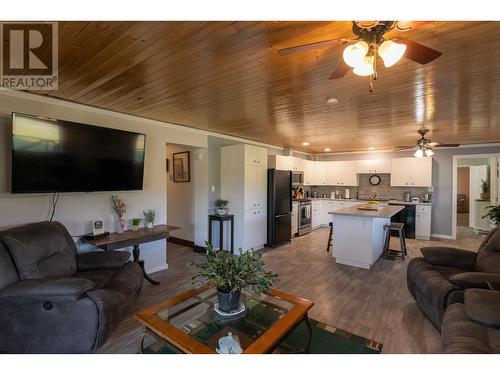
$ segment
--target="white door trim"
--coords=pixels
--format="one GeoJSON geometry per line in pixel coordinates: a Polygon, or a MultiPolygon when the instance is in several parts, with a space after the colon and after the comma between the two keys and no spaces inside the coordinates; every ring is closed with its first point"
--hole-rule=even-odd
{"type": "Polygon", "coordinates": [[[457,170],[458,166],[457,159],[480,158],[488,158],[493,157],[497,158],[500,157],[500,153],[490,153],[488,154],[479,154],[457,155],[453,155],[452,158],[453,162],[452,171],[452,238],[456,240],[457,232],[457,203],[456,199],[457,193],[457,170]]]}

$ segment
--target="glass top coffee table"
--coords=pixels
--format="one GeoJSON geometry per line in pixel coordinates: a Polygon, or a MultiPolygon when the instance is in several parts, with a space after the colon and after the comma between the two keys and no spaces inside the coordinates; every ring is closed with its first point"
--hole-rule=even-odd
{"type": "Polygon", "coordinates": [[[268,353],[273,351],[286,336],[301,322],[305,321],[308,331],[308,337],[304,345],[306,353],[308,351],[312,336],[311,329],[307,314],[314,303],[309,300],[272,289],[266,294],[253,294],[242,291],[241,300],[246,305],[246,315],[232,320],[220,319],[214,310],[214,305],[217,301],[217,290],[211,286],[191,290],[141,312],[136,313],[136,318],[144,325],[146,330],[141,339],[140,351],[143,351],[144,336],[151,334],[164,341],[175,350],[181,353],[210,354],[216,352],[220,338],[231,332],[233,336],[237,336],[244,354],[268,353]]]}

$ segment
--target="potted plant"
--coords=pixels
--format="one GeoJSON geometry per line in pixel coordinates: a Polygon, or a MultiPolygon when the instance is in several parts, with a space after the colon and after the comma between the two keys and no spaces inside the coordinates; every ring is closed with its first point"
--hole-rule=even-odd
{"type": "Polygon", "coordinates": [[[192,277],[193,283],[198,283],[198,287],[204,285],[210,282],[216,285],[218,296],[218,307],[220,311],[228,313],[237,311],[240,304],[241,289],[245,288],[254,293],[267,292],[273,283],[278,282],[278,277],[276,273],[269,272],[264,269],[264,263],[261,256],[249,251],[240,250],[240,256],[236,256],[226,251],[222,250],[216,251],[211,244],[206,243],[206,258],[204,262],[191,262],[190,264],[198,269],[198,273],[192,277]]]}
{"type": "Polygon", "coordinates": [[[112,195],[111,198],[112,206],[117,216],[118,228],[118,232],[122,234],[125,229],[125,222],[124,217],[123,217],[127,210],[127,205],[123,200],[122,198],[117,195],[112,195]]]}
{"type": "Polygon", "coordinates": [[[496,205],[491,205],[485,208],[488,209],[488,213],[481,218],[484,218],[488,217],[490,218],[490,222],[495,226],[499,225],[500,223],[500,204],[496,205]]]}
{"type": "Polygon", "coordinates": [[[143,211],[143,213],[145,220],[147,228],[153,228],[155,219],[155,210],[149,209],[150,210],[143,211]]]}
{"type": "Polygon", "coordinates": [[[481,182],[481,189],[480,198],[483,200],[489,200],[490,196],[489,189],[489,185],[487,180],[486,179],[482,179],[481,182]]]}
{"type": "Polygon", "coordinates": [[[140,223],[142,219],[140,218],[133,218],[132,221],[132,230],[137,231],[138,231],[140,224],[140,223]]]}
{"type": "Polygon", "coordinates": [[[223,199],[218,199],[215,201],[215,205],[216,211],[219,215],[224,215],[226,214],[228,209],[227,210],[228,201],[223,199]]]}

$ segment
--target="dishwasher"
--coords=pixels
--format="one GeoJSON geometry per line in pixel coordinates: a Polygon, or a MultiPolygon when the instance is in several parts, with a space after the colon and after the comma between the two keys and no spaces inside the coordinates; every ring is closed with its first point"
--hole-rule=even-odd
{"type": "MultiPolygon", "coordinates": [[[[416,209],[416,205],[412,204],[407,204],[407,205],[396,203],[389,203],[389,205],[404,206],[404,209],[396,214],[391,218],[391,222],[403,223],[404,225],[405,238],[409,238],[414,239],[415,237],[415,231],[416,209]]],[[[397,233],[392,233],[391,236],[397,236],[397,233]]]]}

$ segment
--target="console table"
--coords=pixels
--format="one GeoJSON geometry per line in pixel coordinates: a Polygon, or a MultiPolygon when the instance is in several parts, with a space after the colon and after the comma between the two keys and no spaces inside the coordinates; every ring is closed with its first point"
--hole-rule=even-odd
{"type": "Polygon", "coordinates": [[[145,271],[144,261],[140,259],[140,245],[146,243],[168,238],[172,230],[180,229],[179,227],[164,225],[157,225],[152,228],[142,228],[136,231],[130,230],[120,233],[114,233],[93,239],[86,239],[87,242],[97,247],[107,251],[115,250],[131,246],[133,246],[133,258],[134,262],[138,263],[143,272],[144,278],[151,283],[157,285],[161,283],[151,278],[145,271]]]}

